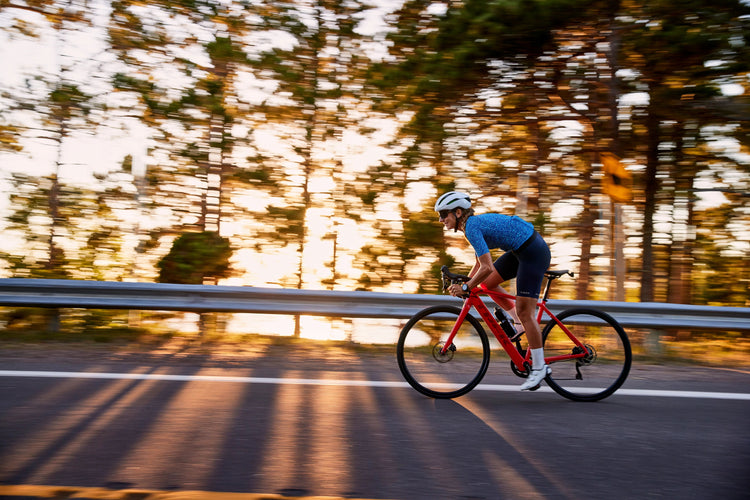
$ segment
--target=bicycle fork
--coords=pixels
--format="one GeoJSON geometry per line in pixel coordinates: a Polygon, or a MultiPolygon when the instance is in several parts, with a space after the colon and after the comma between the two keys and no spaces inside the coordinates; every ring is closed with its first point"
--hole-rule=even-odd
{"type": "Polygon", "coordinates": [[[468,300],[465,300],[461,312],[458,317],[449,335],[440,351],[440,355],[445,355],[448,350],[456,350],[453,342],[461,326],[469,313],[470,307],[471,307],[468,300]]]}

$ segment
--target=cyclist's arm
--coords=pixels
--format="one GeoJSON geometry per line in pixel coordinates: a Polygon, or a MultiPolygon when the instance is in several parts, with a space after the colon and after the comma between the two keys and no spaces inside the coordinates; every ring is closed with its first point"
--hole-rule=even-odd
{"type": "MultiPolygon", "coordinates": [[[[469,274],[471,278],[467,283],[469,289],[476,287],[492,274],[493,266],[490,253],[489,252],[478,257],[477,258],[474,266],[469,274]]],[[[452,296],[462,296],[461,284],[453,284],[448,289],[452,296]]]]}
{"type": "Polygon", "coordinates": [[[471,280],[467,283],[469,288],[474,288],[483,282],[492,274],[493,264],[491,254],[488,252],[478,256],[477,256],[475,265],[470,274],[471,280]]]}
{"type": "Polygon", "coordinates": [[[467,283],[469,288],[473,288],[484,282],[487,278],[491,276],[493,268],[493,264],[487,243],[480,227],[475,224],[470,226],[468,221],[464,229],[464,233],[467,240],[474,249],[476,257],[476,262],[469,275],[471,278],[467,283]]]}
{"type": "Polygon", "coordinates": [[[480,264],[478,258],[477,260],[476,258],[475,263],[468,275],[469,277],[473,277],[479,269],[480,268],[480,264]]]}

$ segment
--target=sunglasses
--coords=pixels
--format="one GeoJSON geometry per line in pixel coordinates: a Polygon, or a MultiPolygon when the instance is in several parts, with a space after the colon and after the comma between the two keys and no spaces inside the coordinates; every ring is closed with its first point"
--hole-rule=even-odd
{"type": "Polygon", "coordinates": [[[450,210],[441,210],[437,213],[439,213],[439,218],[442,220],[446,219],[451,212],[452,214],[452,211],[450,210]]]}

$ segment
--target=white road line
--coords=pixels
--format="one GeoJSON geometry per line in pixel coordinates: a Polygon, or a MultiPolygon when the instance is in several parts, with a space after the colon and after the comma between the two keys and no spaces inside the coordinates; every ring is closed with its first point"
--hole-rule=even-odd
{"type": "MultiPolygon", "coordinates": [[[[619,388],[614,395],[661,397],[694,398],[703,399],[745,400],[750,401],[750,393],[733,393],[698,391],[653,390],[619,388]]],[[[480,384],[473,390],[490,390],[512,392],[519,390],[517,386],[480,384]]],[[[554,392],[551,388],[543,386],[534,392],[554,392]]],[[[587,388],[593,392],[597,390],[601,390],[604,388],[587,388]]]]}
{"type": "MultiPolygon", "coordinates": [[[[59,378],[92,379],[148,380],[165,381],[194,381],[294,385],[345,386],[356,386],[398,388],[409,388],[407,382],[357,380],[323,379],[278,378],[230,376],[164,374],[134,373],[78,372],[40,371],[0,370],[0,377],[59,378]]],[[[750,401],[750,393],[741,393],[633,389],[621,388],[614,394],[619,395],[656,397],[671,397],[705,399],[743,400],[750,401]]],[[[503,392],[518,392],[519,388],[515,385],[481,384],[474,389],[479,390],[503,392]]],[[[549,387],[541,387],[538,392],[553,392],[549,387]]],[[[445,387],[453,387],[449,383],[445,387]]]]}

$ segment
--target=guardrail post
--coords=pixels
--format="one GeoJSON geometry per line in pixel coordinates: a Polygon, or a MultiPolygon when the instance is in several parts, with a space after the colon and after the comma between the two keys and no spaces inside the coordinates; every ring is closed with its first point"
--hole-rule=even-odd
{"type": "Polygon", "coordinates": [[[664,330],[658,329],[649,329],[645,335],[644,344],[645,351],[648,356],[653,356],[660,359],[664,353],[664,346],[661,340],[665,334],[664,330]]]}
{"type": "Polygon", "coordinates": [[[52,333],[59,333],[61,324],[60,315],[60,309],[52,309],[48,311],[47,318],[47,330],[52,333]]]}

